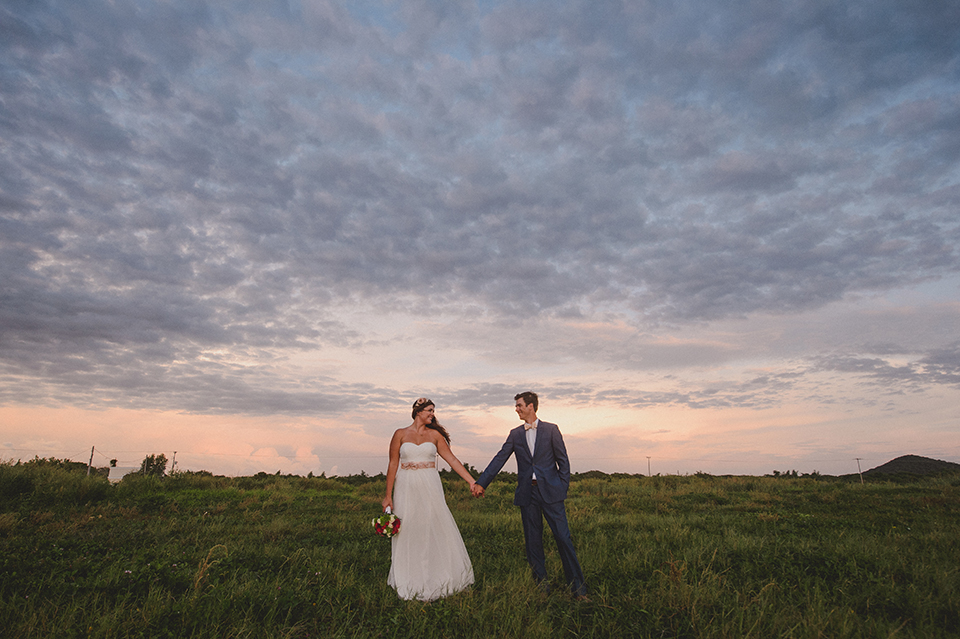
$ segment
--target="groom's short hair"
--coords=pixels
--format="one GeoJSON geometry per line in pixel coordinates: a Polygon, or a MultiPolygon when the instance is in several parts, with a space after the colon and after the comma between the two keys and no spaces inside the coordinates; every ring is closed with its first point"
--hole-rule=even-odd
{"type": "Polygon", "coordinates": [[[538,410],[538,397],[536,393],[530,391],[526,391],[515,395],[515,401],[523,398],[524,404],[532,404],[535,412],[538,410]]]}

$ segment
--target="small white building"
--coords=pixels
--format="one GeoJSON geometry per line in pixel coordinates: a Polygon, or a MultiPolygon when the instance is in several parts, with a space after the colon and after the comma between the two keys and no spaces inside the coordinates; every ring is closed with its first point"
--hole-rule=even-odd
{"type": "Polygon", "coordinates": [[[128,474],[137,472],[141,469],[138,467],[110,467],[108,478],[110,482],[114,483],[119,482],[122,478],[128,474]]]}

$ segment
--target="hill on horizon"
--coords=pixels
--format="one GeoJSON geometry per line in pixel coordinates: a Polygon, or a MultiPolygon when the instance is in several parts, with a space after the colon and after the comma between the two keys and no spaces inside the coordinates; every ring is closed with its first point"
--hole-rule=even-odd
{"type": "Polygon", "coordinates": [[[864,471],[862,475],[899,474],[928,475],[948,473],[960,473],[960,464],[914,455],[905,455],[894,459],[880,466],[864,471]]]}

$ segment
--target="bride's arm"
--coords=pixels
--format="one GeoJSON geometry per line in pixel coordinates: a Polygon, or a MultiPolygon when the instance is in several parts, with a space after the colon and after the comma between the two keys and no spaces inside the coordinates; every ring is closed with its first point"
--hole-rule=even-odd
{"type": "Polygon", "coordinates": [[[445,440],[442,436],[438,436],[436,444],[439,455],[449,464],[451,468],[467,482],[472,490],[476,482],[460,461],[456,457],[445,440]]]}
{"type": "Polygon", "coordinates": [[[393,511],[392,493],[399,464],[399,453],[402,437],[401,430],[396,430],[390,443],[389,454],[389,460],[386,481],[386,489],[385,496],[382,502],[382,507],[384,510],[389,507],[393,511]]]}

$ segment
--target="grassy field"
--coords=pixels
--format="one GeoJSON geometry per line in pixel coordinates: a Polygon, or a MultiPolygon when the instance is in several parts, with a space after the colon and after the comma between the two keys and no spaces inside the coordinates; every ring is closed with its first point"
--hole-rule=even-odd
{"type": "MultiPolygon", "coordinates": [[[[867,482],[829,478],[673,476],[642,477],[587,474],[572,481],[567,507],[578,551],[591,588],[591,603],[576,603],[559,587],[550,596],[536,592],[524,559],[519,513],[512,503],[513,484],[503,479],[494,483],[483,500],[472,500],[461,480],[446,482],[447,497],[474,564],[477,582],[471,590],[428,605],[401,601],[385,583],[390,559],[389,542],[373,535],[369,520],[379,511],[383,477],[313,478],[264,475],[234,479],[186,472],[165,478],[131,476],[116,486],[84,472],[37,462],[0,465],[0,633],[5,637],[714,637],[960,637],[960,477],[867,482]]],[[[563,580],[559,560],[548,542],[548,566],[557,585],[563,580]]]]}

